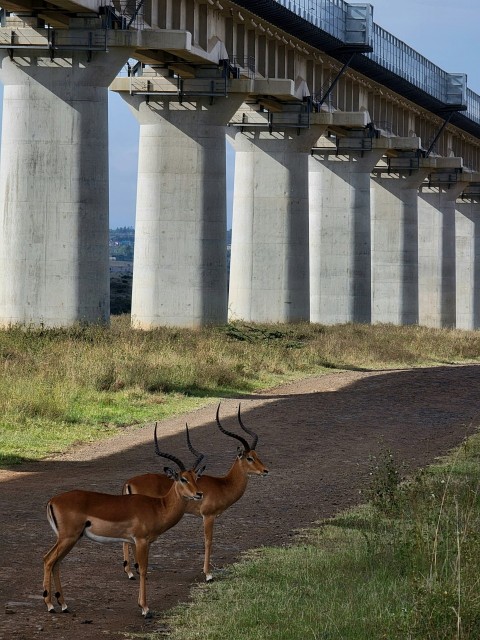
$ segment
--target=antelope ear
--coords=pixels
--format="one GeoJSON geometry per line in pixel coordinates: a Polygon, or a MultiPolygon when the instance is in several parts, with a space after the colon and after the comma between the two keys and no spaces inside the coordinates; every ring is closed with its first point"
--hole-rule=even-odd
{"type": "Polygon", "coordinates": [[[206,468],[206,465],[200,468],[200,469],[196,471],[196,477],[199,478],[204,472],[206,468]]]}
{"type": "Polygon", "coordinates": [[[165,466],[164,469],[165,474],[171,479],[173,480],[177,480],[178,479],[178,475],[176,471],[173,469],[169,467],[165,466]]]}

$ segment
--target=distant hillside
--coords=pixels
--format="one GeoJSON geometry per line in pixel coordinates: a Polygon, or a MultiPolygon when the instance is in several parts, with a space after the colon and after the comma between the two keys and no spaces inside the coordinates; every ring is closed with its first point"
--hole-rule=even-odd
{"type": "Polygon", "coordinates": [[[109,252],[110,258],[114,258],[115,260],[128,261],[132,261],[134,249],[135,231],[132,227],[121,227],[123,228],[111,229],[109,233],[109,252]]]}
{"type": "MultiPolygon", "coordinates": [[[[135,235],[135,229],[132,227],[122,227],[114,229],[110,229],[109,234],[110,246],[134,245],[135,235]]],[[[227,233],[227,244],[231,244],[232,230],[228,228],[227,233]]]]}
{"type": "Polygon", "coordinates": [[[117,315],[131,312],[132,271],[134,248],[135,230],[131,227],[123,227],[109,230],[110,281],[110,307],[111,315],[117,315]]]}

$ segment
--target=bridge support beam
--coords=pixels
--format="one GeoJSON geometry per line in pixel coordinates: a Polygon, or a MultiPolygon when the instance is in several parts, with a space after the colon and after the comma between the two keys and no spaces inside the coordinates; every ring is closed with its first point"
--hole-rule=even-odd
{"type": "Polygon", "coordinates": [[[279,322],[308,321],[310,316],[308,239],[309,233],[308,208],[308,165],[309,151],[324,129],[315,125],[308,129],[286,128],[280,131],[252,130],[232,136],[232,143],[235,149],[235,192],[233,212],[229,302],[229,314],[230,318],[258,322],[279,322]]]}
{"type": "Polygon", "coordinates": [[[129,50],[120,48],[107,52],[95,52],[90,62],[86,51],[62,51],[61,56],[51,60],[48,51],[26,51],[11,60],[5,49],[1,54],[0,79],[4,86],[0,178],[0,326],[18,325],[56,327],[69,326],[77,322],[108,323],[110,314],[109,296],[108,217],[108,85],[128,58],[129,50]]]}
{"type": "Polygon", "coordinates": [[[370,172],[384,151],[376,150],[363,152],[346,152],[341,155],[327,154],[318,154],[310,158],[309,169],[310,197],[310,281],[311,321],[326,324],[353,322],[369,323],[371,319],[371,244],[370,211],[370,172]]]}
{"type": "Polygon", "coordinates": [[[179,101],[178,97],[149,96],[148,102],[142,97],[121,93],[140,124],[140,133],[133,288],[132,293],[132,326],[143,329],[165,326],[199,327],[209,324],[221,324],[227,321],[226,218],[226,169],[225,126],[242,101],[242,97],[216,98],[214,105],[208,97],[179,101]]]}
{"type": "Polygon", "coordinates": [[[456,327],[459,329],[472,330],[480,328],[480,196],[467,201],[457,202],[455,214],[456,238],[456,327]]]}

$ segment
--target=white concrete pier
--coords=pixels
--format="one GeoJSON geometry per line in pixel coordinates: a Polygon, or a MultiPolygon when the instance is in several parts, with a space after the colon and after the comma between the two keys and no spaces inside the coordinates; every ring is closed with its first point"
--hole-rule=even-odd
{"type": "Polygon", "coordinates": [[[310,149],[322,131],[314,126],[306,130],[287,128],[278,131],[252,130],[237,134],[231,137],[236,153],[229,301],[229,318],[257,322],[290,322],[304,320],[308,321],[310,316],[309,287],[309,266],[308,161],[310,149]]]}
{"type": "Polygon", "coordinates": [[[337,154],[332,149],[331,153],[320,153],[310,158],[309,169],[310,191],[310,281],[311,321],[326,324],[350,322],[371,322],[371,237],[370,214],[370,173],[382,152],[374,151],[361,152],[347,151],[337,154]]]}
{"type": "Polygon", "coordinates": [[[27,51],[12,60],[4,48],[1,54],[0,79],[4,86],[0,181],[0,326],[20,325],[53,327],[68,326],[77,322],[109,323],[108,206],[108,122],[107,87],[129,55],[127,49],[96,53],[89,62],[86,51],[63,51],[61,57],[51,60],[48,51],[27,51]]]}
{"type": "Polygon", "coordinates": [[[199,327],[208,324],[221,324],[227,321],[226,216],[226,169],[225,126],[241,102],[241,98],[216,98],[213,105],[208,97],[179,101],[178,97],[150,97],[149,102],[143,97],[121,93],[140,123],[140,132],[132,309],[132,326],[143,329],[165,326],[199,327]]]}
{"type": "Polygon", "coordinates": [[[480,197],[474,198],[457,201],[455,209],[456,247],[456,327],[460,329],[471,330],[480,328],[480,197]]]}
{"type": "Polygon", "coordinates": [[[455,201],[458,191],[453,187],[423,187],[419,193],[418,204],[418,256],[419,266],[418,277],[419,299],[419,324],[435,328],[456,327],[456,271],[455,209],[455,201]]]}
{"type": "Polygon", "coordinates": [[[372,180],[372,323],[417,324],[419,319],[418,282],[418,187],[425,177],[425,172],[414,171],[412,176],[409,172],[400,171],[391,175],[376,176],[372,180]]]}

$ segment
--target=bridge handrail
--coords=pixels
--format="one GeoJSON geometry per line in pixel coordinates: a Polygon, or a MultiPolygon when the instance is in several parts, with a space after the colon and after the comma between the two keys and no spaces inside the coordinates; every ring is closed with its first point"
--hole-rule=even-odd
{"type": "Polygon", "coordinates": [[[471,90],[472,89],[467,88],[467,114],[470,119],[480,124],[480,96],[471,90]]]}
{"type": "MultiPolygon", "coordinates": [[[[378,25],[374,23],[373,28],[373,52],[362,54],[441,101],[448,104],[449,79],[452,75],[443,70],[411,47],[378,25]]],[[[480,123],[480,96],[466,87],[465,103],[467,108],[464,114],[474,122],[480,123]]]]}
{"type": "Polygon", "coordinates": [[[276,0],[279,4],[338,39],[343,41],[346,27],[346,19],[348,3],[343,0],[276,0]]]}
{"type": "MultiPolygon", "coordinates": [[[[375,23],[373,23],[372,43],[374,52],[362,54],[383,67],[442,102],[449,104],[449,79],[451,75],[420,54],[411,47],[375,23]]],[[[342,42],[346,42],[346,36],[348,5],[356,3],[348,3],[344,0],[274,0],[279,4],[286,8],[316,27],[334,37],[342,42]]],[[[467,110],[463,113],[469,119],[480,124],[480,96],[467,88],[466,95],[466,102],[467,110]]]]}
{"type": "Polygon", "coordinates": [[[365,54],[380,65],[402,77],[408,81],[441,101],[445,100],[447,73],[408,45],[378,25],[374,23],[373,42],[373,52],[365,54]]]}

